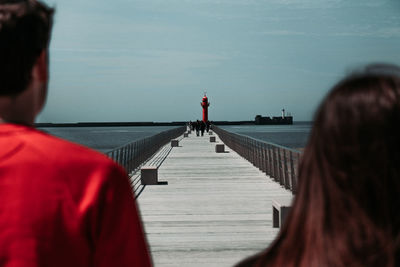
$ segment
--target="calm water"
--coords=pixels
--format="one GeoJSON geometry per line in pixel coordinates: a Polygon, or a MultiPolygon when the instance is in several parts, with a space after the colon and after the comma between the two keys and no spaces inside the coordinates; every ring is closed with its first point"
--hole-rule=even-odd
{"type": "MultiPolygon", "coordinates": [[[[57,127],[41,128],[39,129],[51,134],[68,140],[77,143],[84,145],[101,152],[106,152],[115,148],[140,139],[151,136],[163,131],[175,128],[175,126],[133,126],[129,127],[57,127]]],[[[296,122],[292,125],[249,125],[227,126],[220,126],[226,130],[248,136],[265,141],[293,148],[303,148],[306,144],[311,128],[311,122],[296,122]]]]}
{"type": "Polygon", "coordinates": [[[131,126],[127,127],[60,127],[38,128],[41,130],[53,135],[91,148],[102,152],[106,152],[113,149],[131,142],[154,135],[160,132],[175,128],[176,126],[131,126]]]}
{"type": "Polygon", "coordinates": [[[294,122],[294,125],[249,125],[227,126],[220,127],[232,132],[248,136],[265,141],[296,149],[304,148],[307,143],[308,138],[312,127],[312,122],[294,122]]]}

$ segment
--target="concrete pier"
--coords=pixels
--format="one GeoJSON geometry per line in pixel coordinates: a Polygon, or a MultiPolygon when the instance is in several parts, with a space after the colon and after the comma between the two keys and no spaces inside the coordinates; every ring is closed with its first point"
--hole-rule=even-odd
{"type": "Polygon", "coordinates": [[[283,188],[225,145],[225,153],[215,153],[215,144],[223,144],[217,136],[215,143],[210,143],[208,136],[198,137],[194,134],[190,134],[187,138],[182,138],[179,142],[179,147],[170,148],[170,144],[159,151],[166,155],[158,170],[159,179],[167,181],[168,185],[145,186],[137,199],[155,267],[172,266],[198,267],[231,266],[245,257],[253,254],[267,247],[277,234],[278,229],[273,228],[272,213],[272,199],[278,197],[291,197],[291,192],[283,188]],[[168,147],[171,151],[167,153],[163,152],[168,147]]]}

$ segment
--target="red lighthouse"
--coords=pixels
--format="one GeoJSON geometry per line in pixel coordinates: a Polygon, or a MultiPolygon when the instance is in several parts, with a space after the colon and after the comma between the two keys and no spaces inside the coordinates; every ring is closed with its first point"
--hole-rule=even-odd
{"type": "Polygon", "coordinates": [[[203,121],[206,122],[208,121],[208,107],[210,104],[208,101],[208,99],[206,95],[207,94],[205,94],[202,100],[201,105],[203,109],[203,121]]]}

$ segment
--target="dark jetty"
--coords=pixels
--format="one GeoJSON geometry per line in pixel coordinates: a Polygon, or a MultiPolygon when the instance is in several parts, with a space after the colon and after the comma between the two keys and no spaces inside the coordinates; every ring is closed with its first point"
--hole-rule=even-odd
{"type": "Polygon", "coordinates": [[[272,117],[262,117],[261,115],[257,115],[255,118],[255,124],[258,125],[283,125],[287,124],[289,125],[293,124],[293,117],[291,116],[272,117]]]}
{"type": "Polygon", "coordinates": [[[254,121],[213,121],[212,123],[216,125],[292,125],[293,123],[293,116],[285,116],[285,115],[278,117],[264,117],[260,115],[257,115],[254,121]]]}
{"type": "Polygon", "coordinates": [[[35,127],[43,128],[46,127],[114,127],[135,126],[182,126],[186,124],[188,122],[80,122],[76,123],[35,123],[35,127]]]}
{"type": "MultiPolygon", "coordinates": [[[[35,127],[41,128],[52,127],[113,127],[136,126],[182,126],[188,123],[185,121],[176,121],[172,122],[89,122],[67,123],[35,123],[35,127]]],[[[212,124],[219,125],[286,125],[293,124],[293,116],[279,117],[262,117],[261,115],[257,115],[253,121],[212,121],[212,124]]]]}

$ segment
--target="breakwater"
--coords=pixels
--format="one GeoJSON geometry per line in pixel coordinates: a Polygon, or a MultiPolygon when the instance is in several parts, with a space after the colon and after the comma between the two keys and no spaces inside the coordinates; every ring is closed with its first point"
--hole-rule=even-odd
{"type": "Polygon", "coordinates": [[[54,127],[119,127],[140,126],[181,126],[186,125],[187,122],[80,122],[76,123],[35,123],[35,127],[41,128],[54,127]]]}
{"type": "MultiPolygon", "coordinates": [[[[41,128],[56,127],[115,127],[138,126],[183,126],[188,124],[188,121],[175,121],[171,122],[88,122],[66,123],[35,123],[35,127],[41,128]]],[[[212,121],[212,124],[217,125],[280,125],[293,124],[292,119],[289,123],[285,121],[275,120],[271,120],[264,123],[260,123],[259,121],[254,120],[250,121],[212,121]]]]}

